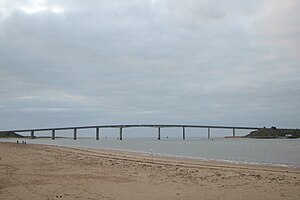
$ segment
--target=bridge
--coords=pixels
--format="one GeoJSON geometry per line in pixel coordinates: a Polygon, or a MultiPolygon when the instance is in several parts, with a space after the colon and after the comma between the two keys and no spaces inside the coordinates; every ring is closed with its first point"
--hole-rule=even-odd
{"type": "Polygon", "coordinates": [[[0,133],[9,132],[21,133],[22,132],[30,132],[31,134],[31,138],[34,139],[35,137],[35,132],[49,131],[53,132],[51,138],[54,140],[56,137],[56,131],[63,130],[73,130],[73,139],[76,140],[77,138],[77,131],[80,129],[95,129],[95,136],[96,140],[99,140],[100,136],[100,129],[111,128],[115,128],[119,129],[119,139],[122,140],[123,138],[123,129],[128,128],[144,127],[157,128],[157,139],[160,140],[161,138],[161,129],[164,128],[181,128],[182,130],[182,139],[185,140],[186,138],[186,128],[198,128],[207,129],[207,136],[209,140],[211,137],[211,129],[231,129],[232,131],[232,137],[236,137],[236,130],[258,130],[262,128],[260,127],[250,127],[228,126],[216,126],[194,125],[174,125],[152,124],[137,124],[135,125],[105,125],[89,126],[67,127],[46,128],[28,129],[10,130],[4,131],[0,131],[0,133]]]}

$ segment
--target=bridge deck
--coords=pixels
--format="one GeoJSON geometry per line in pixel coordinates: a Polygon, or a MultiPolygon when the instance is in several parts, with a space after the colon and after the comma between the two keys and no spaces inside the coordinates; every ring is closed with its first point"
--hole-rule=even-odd
{"type": "Polygon", "coordinates": [[[226,129],[245,130],[257,130],[263,128],[261,127],[253,127],[233,126],[225,126],[197,125],[174,125],[154,124],[138,124],[136,125],[102,125],[86,126],[82,126],[62,127],[42,128],[25,129],[9,130],[4,131],[0,131],[0,133],[7,132],[30,132],[35,131],[33,132],[40,131],[48,131],[59,130],[84,129],[113,128],[131,128],[140,127],[159,128],[184,128],[182,127],[189,128],[201,128],[220,129],[226,129]]]}

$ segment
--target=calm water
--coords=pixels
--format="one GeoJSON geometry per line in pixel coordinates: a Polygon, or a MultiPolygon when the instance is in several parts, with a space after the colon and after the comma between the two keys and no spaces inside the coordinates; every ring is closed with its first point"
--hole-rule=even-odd
{"type": "MultiPolygon", "coordinates": [[[[152,150],[154,154],[170,155],[177,156],[190,157],[208,160],[216,160],[239,163],[267,164],[280,165],[284,165],[294,167],[300,167],[300,139],[216,139],[210,140],[206,139],[192,138],[186,140],[176,139],[164,139],[159,141],[152,138],[126,138],[121,141],[116,139],[110,138],[107,139],[103,138],[98,141],[94,139],[78,138],[78,140],[66,139],[57,139],[53,140],[49,139],[26,139],[27,143],[49,144],[67,146],[83,147],[102,148],[115,149],[150,153],[152,150]]],[[[15,142],[17,139],[2,139],[1,141],[8,141],[15,142]]]]}

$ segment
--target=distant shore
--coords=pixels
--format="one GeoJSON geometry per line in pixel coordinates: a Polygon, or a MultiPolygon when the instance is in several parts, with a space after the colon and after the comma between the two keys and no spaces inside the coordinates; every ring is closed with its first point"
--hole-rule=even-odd
{"type": "Polygon", "coordinates": [[[30,144],[21,144],[0,142],[0,199],[119,199],[216,199],[298,199],[300,195],[300,169],[249,165],[242,165],[165,157],[145,155],[134,153],[93,149],[75,148],[30,144]]]}
{"type": "Polygon", "coordinates": [[[4,132],[0,133],[0,138],[23,138],[25,137],[21,135],[14,132],[9,132],[11,131],[7,132],[4,132]]]}
{"type": "Polygon", "coordinates": [[[264,139],[285,138],[300,138],[300,130],[298,129],[277,129],[276,127],[273,127],[269,128],[263,128],[256,131],[253,131],[249,134],[243,137],[248,138],[264,139]]]}

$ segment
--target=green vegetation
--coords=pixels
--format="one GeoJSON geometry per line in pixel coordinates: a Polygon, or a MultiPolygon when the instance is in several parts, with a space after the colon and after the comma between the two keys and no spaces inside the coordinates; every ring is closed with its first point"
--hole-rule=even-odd
{"type": "Polygon", "coordinates": [[[0,132],[0,138],[23,138],[24,136],[17,134],[14,132],[0,132]]]}
{"type": "Polygon", "coordinates": [[[300,130],[298,129],[276,129],[276,127],[271,127],[273,128],[264,128],[260,129],[257,131],[253,131],[249,134],[244,137],[248,138],[300,138],[300,130]]]}

